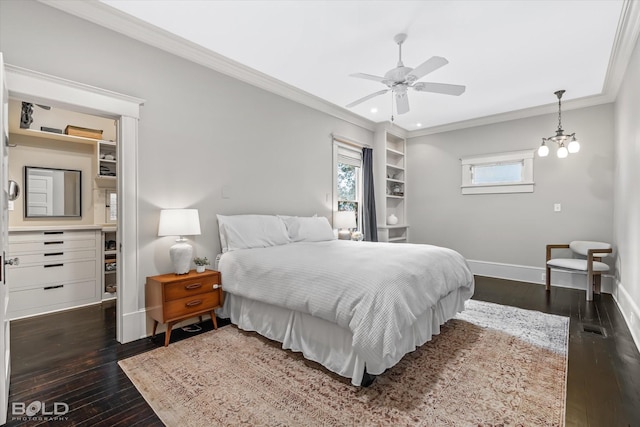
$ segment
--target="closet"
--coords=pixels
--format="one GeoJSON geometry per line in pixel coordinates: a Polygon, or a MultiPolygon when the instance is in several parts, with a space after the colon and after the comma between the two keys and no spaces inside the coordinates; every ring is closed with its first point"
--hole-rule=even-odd
{"type": "Polygon", "coordinates": [[[97,303],[117,298],[118,274],[117,184],[118,176],[117,124],[115,120],[27,102],[11,98],[9,102],[9,134],[10,142],[8,175],[21,189],[17,199],[9,204],[9,251],[6,258],[17,259],[6,271],[9,288],[9,318],[14,319],[97,303]]]}

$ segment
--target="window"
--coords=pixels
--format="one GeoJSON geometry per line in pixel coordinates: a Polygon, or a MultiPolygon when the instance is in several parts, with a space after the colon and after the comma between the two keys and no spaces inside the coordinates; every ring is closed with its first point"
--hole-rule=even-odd
{"type": "Polygon", "coordinates": [[[461,159],[462,173],[462,194],[516,193],[523,192],[533,192],[533,150],[477,156],[461,159]]]}
{"type": "Polygon", "coordinates": [[[362,181],[362,153],[357,148],[334,142],[334,211],[354,211],[356,214],[356,222],[359,230],[361,221],[362,181]]]}

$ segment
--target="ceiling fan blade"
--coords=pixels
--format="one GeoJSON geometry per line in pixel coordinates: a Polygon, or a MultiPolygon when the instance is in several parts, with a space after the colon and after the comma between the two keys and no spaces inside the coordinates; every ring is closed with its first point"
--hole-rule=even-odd
{"type": "Polygon", "coordinates": [[[355,77],[360,78],[372,80],[380,82],[384,82],[387,80],[383,77],[381,77],[364,73],[357,73],[353,74],[350,74],[351,77],[355,77]]]}
{"type": "Polygon", "coordinates": [[[384,89],[359,99],[347,105],[346,104],[346,108],[350,108],[370,99],[377,96],[384,94],[390,90],[388,89],[384,89]]]}
{"type": "Polygon", "coordinates": [[[415,90],[419,91],[439,93],[444,94],[458,96],[465,92],[466,88],[464,85],[457,85],[440,83],[422,82],[418,82],[412,86],[415,90]]]}
{"type": "Polygon", "coordinates": [[[396,102],[397,110],[398,114],[404,114],[408,112],[409,112],[409,103],[408,96],[405,90],[402,92],[396,92],[396,102]]]}
{"type": "Polygon", "coordinates": [[[447,64],[448,64],[448,60],[442,57],[434,56],[429,59],[420,65],[415,68],[406,76],[406,80],[410,82],[414,82],[418,80],[426,75],[447,64]]]}

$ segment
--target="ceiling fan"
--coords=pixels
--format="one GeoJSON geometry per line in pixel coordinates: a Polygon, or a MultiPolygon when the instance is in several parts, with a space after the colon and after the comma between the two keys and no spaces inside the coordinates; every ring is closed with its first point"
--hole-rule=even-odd
{"type": "Polygon", "coordinates": [[[399,50],[399,59],[396,68],[389,70],[383,77],[362,73],[351,74],[350,76],[377,81],[385,84],[387,88],[366,96],[346,105],[348,109],[370,99],[386,93],[391,90],[396,99],[397,113],[402,114],[409,112],[409,105],[407,89],[411,88],[417,91],[438,93],[458,96],[465,92],[466,87],[462,85],[457,85],[441,83],[423,82],[417,82],[424,76],[440,68],[448,63],[447,59],[437,56],[432,57],[415,68],[405,67],[402,61],[402,45],[408,36],[402,32],[394,37],[394,41],[398,44],[399,50]]]}

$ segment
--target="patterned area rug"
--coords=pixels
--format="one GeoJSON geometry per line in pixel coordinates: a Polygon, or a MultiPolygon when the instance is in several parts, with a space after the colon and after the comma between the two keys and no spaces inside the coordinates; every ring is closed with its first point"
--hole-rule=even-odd
{"type": "Polygon", "coordinates": [[[365,388],[354,387],[346,380],[258,335],[241,331],[231,325],[123,360],[118,363],[167,426],[234,426],[238,425],[285,426],[343,426],[347,425],[432,426],[564,426],[569,318],[476,301],[467,301],[467,310],[442,326],[440,335],[403,358],[400,363],[378,377],[372,386],[365,388]]]}

